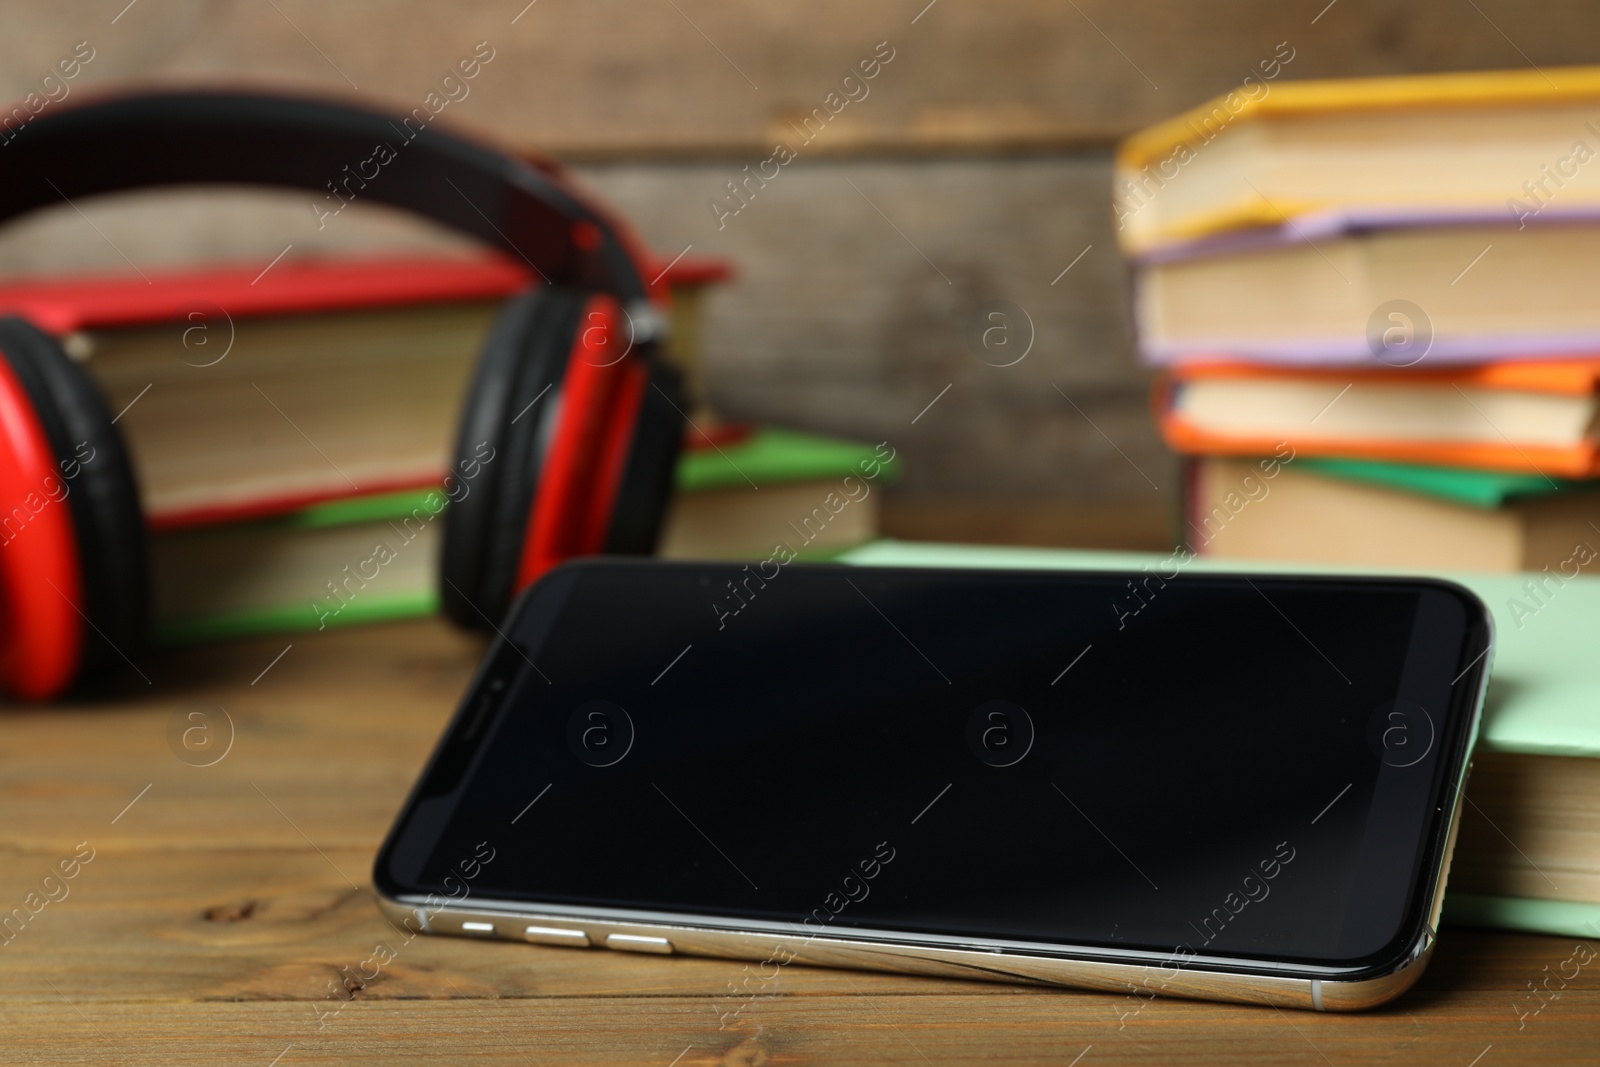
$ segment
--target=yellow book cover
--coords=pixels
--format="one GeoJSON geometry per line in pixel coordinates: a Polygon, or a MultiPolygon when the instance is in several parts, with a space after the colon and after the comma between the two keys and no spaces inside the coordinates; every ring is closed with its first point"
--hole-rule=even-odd
{"type": "Polygon", "coordinates": [[[1600,66],[1351,79],[1293,81],[1251,77],[1226,94],[1126,138],[1116,152],[1113,201],[1120,243],[1130,254],[1141,255],[1216,234],[1253,228],[1290,226],[1301,216],[1324,213],[1393,220],[1435,216],[1505,218],[1522,226],[1531,218],[1600,212],[1600,166],[1587,165],[1600,156],[1600,66]]]}

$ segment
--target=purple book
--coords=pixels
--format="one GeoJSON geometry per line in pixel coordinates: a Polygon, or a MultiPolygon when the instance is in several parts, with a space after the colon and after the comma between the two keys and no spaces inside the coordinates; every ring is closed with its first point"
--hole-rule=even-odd
{"type": "MultiPolygon", "coordinates": [[[[1396,366],[1461,364],[1593,357],[1600,349],[1600,330],[1575,332],[1521,328],[1517,333],[1432,337],[1396,352],[1385,348],[1380,336],[1287,336],[1266,341],[1257,336],[1218,336],[1206,341],[1161,342],[1140,335],[1135,315],[1132,329],[1140,361],[1155,367],[1224,360],[1255,362],[1283,366],[1396,366]]],[[[1315,248],[1323,242],[1386,230],[1492,225],[1505,227],[1508,238],[1522,228],[1600,223],[1600,206],[1578,206],[1562,209],[1552,203],[1536,217],[1528,217],[1520,224],[1505,212],[1474,210],[1417,211],[1412,209],[1350,208],[1314,212],[1287,219],[1282,225],[1221,233],[1164,245],[1135,257],[1133,304],[1137,308],[1142,267],[1245,254],[1270,248],[1306,244],[1315,248]]]]}

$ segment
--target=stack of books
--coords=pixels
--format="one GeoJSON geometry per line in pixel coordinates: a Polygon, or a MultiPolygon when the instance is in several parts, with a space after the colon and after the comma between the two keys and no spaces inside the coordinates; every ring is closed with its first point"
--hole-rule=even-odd
{"type": "Polygon", "coordinates": [[[1186,539],[1202,554],[1417,568],[1580,573],[1600,550],[1600,288],[1600,67],[1322,82],[1278,82],[1252,99],[1231,95],[1129,138],[1119,149],[1114,199],[1120,239],[1134,263],[1133,318],[1140,357],[1159,371],[1154,405],[1166,441],[1192,460],[1186,482],[1186,539]]]}
{"type": "MultiPolygon", "coordinates": [[[[527,268],[499,256],[286,261],[270,269],[221,267],[139,277],[70,277],[0,283],[0,314],[18,314],[56,336],[100,389],[129,451],[149,527],[153,636],[161,643],[187,643],[424,615],[437,611],[438,551],[448,502],[474,489],[470,470],[445,482],[461,406],[493,318],[504,299],[532,283],[527,268]]],[[[662,541],[662,554],[691,558],[767,558],[780,541],[811,558],[824,557],[876,536],[880,486],[898,474],[891,450],[816,435],[711,422],[702,400],[690,431],[662,541]]],[[[673,296],[674,358],[699,381],[694,341],[701,288],[729,273],[720,262],[683,260],[666,271],[673,296]]]]}
{"type": "MultiPolygon", "coordinates": [[[[1327,82],[1275,82],[1264,92],[1230,96],[1134,136],[1119,148],[1114,198],[1120,240],[1133,263],[1133,318],[1139,357],[1158,371],[1153,404],[1164,438],[1187,459],[1184,538],[1199,555],[1281,561],[1255,567],[1324,570],[1389,568],[1447,575],[1473,588],[1495,615],[1498,649],[1445,913],[1456,921],[1588,936],[1600,929],[1600,670],[1589,646],[1600,621],[1600,278],[1600,67],[1327,82]]],[[[1061,555],[1028,563],[1103,567],[1134,560],[1061,555]]],[[[1238,566],[1198,560],[1196,570],[1238,566]]]]}

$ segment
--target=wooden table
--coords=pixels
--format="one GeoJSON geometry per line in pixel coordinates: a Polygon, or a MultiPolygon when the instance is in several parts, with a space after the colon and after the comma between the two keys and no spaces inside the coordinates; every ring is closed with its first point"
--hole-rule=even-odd
{"type": "Polygon", "coordinates": [[[3,712],[0,749],[0,909],[24,909],[0,950],[0,1057],[15,1063],[292,1064],[317,1062],[538,1064],[889,1063],[943,1067],[964,1063],[1403,1064],[1595,1063],[1600,1057],[1600,965],[1586,968],[1561,998],[1520,1023],[1513,1008],[1527,987],[1569,956],[1573,940],[1448,929],[1422,985],[1386,1011],[1336,1016],[794,967],[719,1030],[744,964],[420,937],[405,945],[377,913],[369,886],[373,853],[470,672],[480,646],[434,621],[315,633],[277,639],[138,657],[145,676],[97,704],[3,712]],[[93,849],[70,881],[42,881],[61,860],[93,849]],[[396,949],[386,967],[371,963],[377,943],[396,949]]]}

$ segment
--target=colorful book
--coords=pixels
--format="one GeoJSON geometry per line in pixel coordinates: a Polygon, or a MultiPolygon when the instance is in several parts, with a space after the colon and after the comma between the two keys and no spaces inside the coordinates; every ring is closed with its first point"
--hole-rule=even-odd
{"type": "Polygon", "coordinates": [[[446,498],[438,489],[414,489],[342,499],[251,521],[186,526],[153,531],[150,538],[152,635],[156,643],[179,644],[423,616],[438,610],[437,563],[446,498]]]}
{"type": "Polygon", "coordinates": [[[1457,212],[1512,220],[1593,215],[1600,210],[1600,168],[1590,165],[1600,153],[1600,66],[1318,81],[1256,81],[1125,139],[1117,151],[1113,194],[1120,241],[1134,255],[1221,232],[1279,227],[1308,215],[1331,212],[1390,214],[1457,212]]]}
{"type": "MultiPolygon", "coordinates": [[[[437,558],[448,501],[438,488],[353,496],[251,521],[165,526],[151,532],[154,632],[158,642],[185,643],[421,616],[437,610],[437,558]]],[[[780,541],[804,558],[824,558],[877,536],[880,489],[898,477],[900,464],[891,449],[792,431],[768,428],[726,433],[714,444],[704,440],[686,450],[678,466],[677,491],[665,522],[659,553],[673,558],[766,559],[780,541]]]]}
{"type": "Polygon", "coordinates": [[[1204,555],[1242,560],[1278,560],[1387,567],[1496,572],[1549,570],[1559,575],[1600,574],[1600,484],[1563,481],[1552,484],[1539,477],[1473,470],[1346,460],[1297,459],[1287,462],[1212,456],[1197,458],[1186,481],[1184,534],[1191,548],[1204,555]]]}
{"type": "Polygon", "coordinates": [[[138,278],[68,279],[0,285],[0,306],[62,336],[63,345],[101,389],[129,451],[148,520],[156,530],[288,512],[324,501],[436,483],[447,465],[460,401],[499,302],[528,283],[525,270],[492,256],[465,260],[420,259],[281,263],[271,269],[219,268],[138,278]]]}
{"type": "Polygon", "coordinates": [[[1600,357],[1580,360],[1497,364],[1437,369],[1279,370],[1250,364],[1210,363],[1181,367],[1159,381],[1155,396],[1159,424],[1167,443],[1180,452],[1246,456],[1277,453],[1286,444],[1297,455],[1371,458],[1410,463],[1482,468],[1543,477],[1585,478],[1600,474],[1600,357]]]}
{"type": "Polygon", "coordinates": [[[677,473],[677,492],[667,515],[657,554],[670,558],[735,559],[768,557],[778,543],[787,544],[803,558],[820,559],[878,536],[882,487],[898,479],[901,467],[890,445],[871,446],[842,439],[774,428],[761,428],[729,443],[708,444],[691,431],[677,473]]]}
{"type": "Polygon", "coordinates": [[[1541,475],[1339,458],[1308,459],[1300,463],[1304,469],[1331,477],[1401,490],[1482,509],[1491,509],[1553,494],[1600,488],[1600,484],[1585,480],[1545,478],[1541,475]]]}
{"type": "Polygon", "coordinates": [[[1375,367],[1561,358],[1600,349],[1600,294],[1583,280],[1600,273],[1600,217],[1565,218],[1560,226],[1545,217],[1522,226],[1502,214],[1471,219],[1456,215],[1298,219],[1267,231],[1238,231],[1142,258],[1133,289],[1135,329],[1143,359],[1158,365],[1212,359],[1219,353],[1281,365],[1340,364],[1375,367]]]}
{"type": "MultiPolygon", "coordinates": [[[[462,256],[284,261],[269,268],[226,266],[138,276],[73,277],[0,282],[0,314],[19,314],[53,335],[99,386],[129,449],[148,520],[158,530],[286,513],[347,496],[377,494],[437,484],[447,466],[462,402],[493,317],[504,299],[534,283],[528,266],[494,254],[462,256]]],[[[686,293],[727,274],[720,262],[683,260],[663,271],[667,285],[686,293]]],[[[674,309],[674,320],[686,318],[688,304],[674,309]]],[[[678,324],[692,338],[692,321],[678,324]]]]}
{"type": "MultiPolygon", "coordinates": [[[[1600,579],[1584,577],[1544,582],[1522,576],[1445,573],[1479,595],[1494,613],[1497,643],[1483,726],[1479,735],[1465,813],[1450,876],[1445,911],[1447,922],[1593,937],[1600,922],[1600,713],[1600,657],[1593,652],[1594,634],[1600,630],[1600,579]]],[[[1149,554],[927,544],[879,541],[842,555],[841,562],[871,565],[1126,570],[1173,566],[1171,557],[1149,554]]],[[[1326,566],[1251,564],[1248,570],[1264,572],[1360,573],[1326,566]]],[[[1239,572],[1240,564],[1196,559],[1183,566],[1195,572],[1239,572]]]]}

